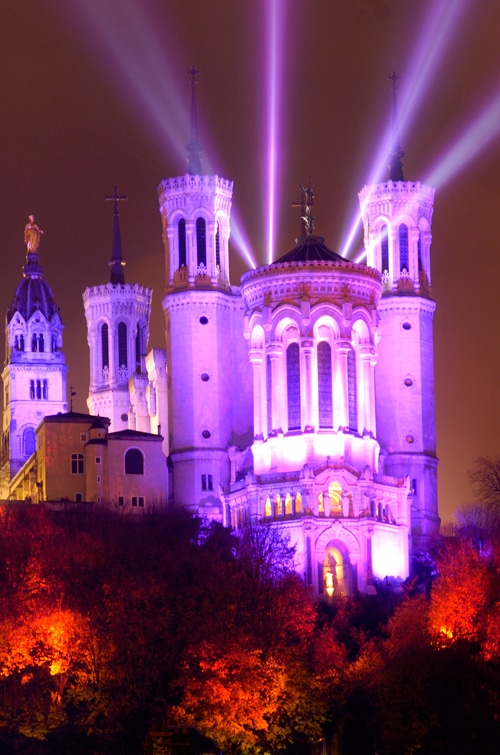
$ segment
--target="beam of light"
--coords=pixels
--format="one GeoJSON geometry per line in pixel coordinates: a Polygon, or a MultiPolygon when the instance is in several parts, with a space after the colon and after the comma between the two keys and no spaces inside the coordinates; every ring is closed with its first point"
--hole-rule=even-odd
{"type": "MultiPolygon", "coordinates": [[[[157,5],[149,0],[128,0],[117,5],[95,0],[74,0],[70,3],[62,0],[52,0],[59,13],[63,12],[72,24],[76,24],[78,28],[77,37],[81,38],[84,29],[93,58],[97,51],[101,61],[100,72],[106,73],[120,88],[126,103],[155,140],[162,154],[170,161],[183,166],[183,171],[187,170],[185,146],[189,137],[189,119],[190,97],[185,72],[192,61],[185,61],[174,43],[172,32],[173,25],[166,25],[165,15],[160,15],[157,5]],[[96,40],[100,43],[96,50],[96,40]]],[[[238,252],[255,268],[249,245],[244,241],[246,234],[239,219],[232,218],[233,239],[238,252]]],[[[216,162],[214,149],[210,148],[206,151],[214,157],[210,160],[203,155],[203,161],[209,174],[215,173],[212,166],[216,162]]]]}
{"type": "Polygon", "coordinates": [[[251,250],[251,245],[244,231],[244,228],[239,215],[239,212],[233,206],[232,215],[233,226],[232,229],[231,239],[235,244],[244,260],[248,263],[251,268],[255,269],[257,266],[254,255],[251,250]]]}
{"type": "Polygon", "coordinates": [[[500,132],[500,92],[493,101],[480,114],[466,131],[462,133],[454,145],[434,168],[430,172],[425,183],[436,186],[442,186],[460,171],[475,157],[485,149],[488,145],[500,132]]]}
{"type": "Polygon", "coordinates": [[[268,225],[267,233],[268,263],[273,262],[275,239],[276,205],[276,181],[279,168],[278,157],[278,134],[280,130],[280,118],[283,64],[283,40],[285,36],[285,10],[283,0],[270,0],[266,4],[266,68],[265,75],[267,83],[267,121],[266,125],[267,135],[267,189],[268,203],[264,210],[268,225]]]}
{"type": "MultiPolygon", "coordinates": [[[[411,133],[410,124],[417,126],[414,116],[431,84],[444,57],[457,26],[469,4],[466,0],[440,0],[440,2],[430,4],[428,16],[421,28],[420,34],[413,47],[414,53],[404,71],[398,91],[399,132],[411,133]]],[[[371,185],[379,182],[387,169],[387,160],[390,148],[392,135],[392,125],[388,120],[381,139],[376,142],[380,145],[374,157],[368,176],[367,185],[371,185]]],[[[361,223],[361,215],[358,206],[351,214],[340,252],[344,257],[348,257],[355,238],[359,237],[359,231],[361,223]]],[[[366,256],[363,250],[354,261],[359,262],[366,256]]]]}
{"type": "Polygon", "coordinates": [[[183,72],[187,66],[173,66],[166,54],[173,49],[168,29],[152,3],[133,0],[116,5],[96,0],[74,0],[67,5],[59,1],[55,3],[77,24],[80,34],[85,29],[87,42],[94,58],[97,53],[101,61],[100,72],[108,75],[114,84],[119,86],[127,104],[147,126],[165,157],[185,164],[185,144],[189,136],[188,123],[189,91],[179,86],[178,68],[183,72]]]}

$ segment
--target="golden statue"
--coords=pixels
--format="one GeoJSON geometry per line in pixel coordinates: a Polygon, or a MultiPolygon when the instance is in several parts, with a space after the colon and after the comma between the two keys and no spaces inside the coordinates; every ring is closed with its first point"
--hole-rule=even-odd
{"type": "Polygon", "coordinates": [[[43,232],[36,223],[33,215],[29,215],[29,222],[25,225],[24,234],[24,241],[26,245],[28,253],[37,251],[39,246],[41,235],[43,232]]]}

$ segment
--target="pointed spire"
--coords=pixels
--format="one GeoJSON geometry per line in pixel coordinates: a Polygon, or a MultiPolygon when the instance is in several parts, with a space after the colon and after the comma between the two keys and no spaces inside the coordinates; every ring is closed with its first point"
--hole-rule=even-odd
{"type": "Polygon", "coordinates": [[[125,262],[123,259],[122,254],[121,237],[119,219],[118,201],[127,201],[128,196],[119,196],[117,192],[117,185],[114,188],[114,196],[106,195],[105,200],[114,202],[114,217],[113,230],[112,253],[112,258],[109,263],[111,269],[110,276],[110,282],[113,284],[125,284],[124,271],[125,262]]]}
{"type": "Polygon", "coordinates": [[[202,175],[201,160],[201,156],[202,146],[198,139],[197,111],[195,90],[196,84],[196,78],[200,73],[193,65],[187,72],[191,77],[191,130],[190,141],[186,148],[188,157],[188,173],[192,175],[202,175]]]}
{"type": "Polygon", "coordinates": [[[393,94],[392,123],[392,130],[391,147],[389,155],[389,161],[388,165],[389,173],[389,179],[393,181],[404,181],[403,172],[403,166],[401,160],[404,156],[404,152],[401,148],[400,142],[398,113],[397,106],[397,80],[400,78],[395,71],[387,77],[392,83],[391,87],[393,94]]]}

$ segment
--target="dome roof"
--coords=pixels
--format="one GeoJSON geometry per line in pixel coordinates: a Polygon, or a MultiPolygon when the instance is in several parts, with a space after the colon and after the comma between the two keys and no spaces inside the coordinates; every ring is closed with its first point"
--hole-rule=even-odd
{"type": "Polygon", "coordinates": [[[19,312],[27,322],[37,310],[43,313],[47,320],[51,320],[54,314],[58,313],[58,308],[56,304],[50,287],[46,281],[42,278],[42,267],[35,263],[29,263],[24,266],[24,277],[19,284],[7,313],[7,320],[9,323],[15,313],[19,312]]]}
{"type": "Polygon", "coordinates": [[[340,255],[328,249],[324,242],[324,238],[319,236],[311,235],[307,236],[302,236],[296,239],[296,247],[276,260],[272,264],[287,262],[306,261],[313,261],[313,260],[345,262],[345,259],[340,255]]]}

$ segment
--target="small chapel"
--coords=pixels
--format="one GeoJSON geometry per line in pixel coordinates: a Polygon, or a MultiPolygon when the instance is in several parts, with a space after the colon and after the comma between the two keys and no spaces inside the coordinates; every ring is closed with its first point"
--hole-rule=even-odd
{"type": "MultiPolygon", "coordinates": [[[[315,230],[313,186],[302,187],[300,236],[274,262],[247,271],[236,286],[230,280],[229,243],[233,183],[220,176],[203,174],[196,123],[192,121],[187,174],[162,180],[158,192],[165,250],[166,286],[162,303],[166,335],[164,348],[148,349],[152,290],[125,280],[119,224],[119,195],[115,188],[112,250],[109,280],[85,290],[83,300],[89,346],[89,416],[68,411],[61,317],[39,261],[40,230],[31,215],[25,230],[26,255],[23,276],[7,312],[1,471],[2,497],[41,503],[59,498],[137,512],[177,505],[236,529],[259,520],[284,533],[295,547],[297,571],[319,595],[331,596],[371,590],[375,579],[404,580],[410,573],[412,550],[439,529],[434,393],[433,318],[430,253],[434,189],[417,181],[404,181],[400,140],[392,144],[387,181],[363,187],[359,194],[367,263],[355,263],[335,253],[315,230]],[[51,480],[60,466],[66,482],[58,487],[51,480]]],[[[192,110],[195,114],[195,76],[192,72],[192,110]]]]}

